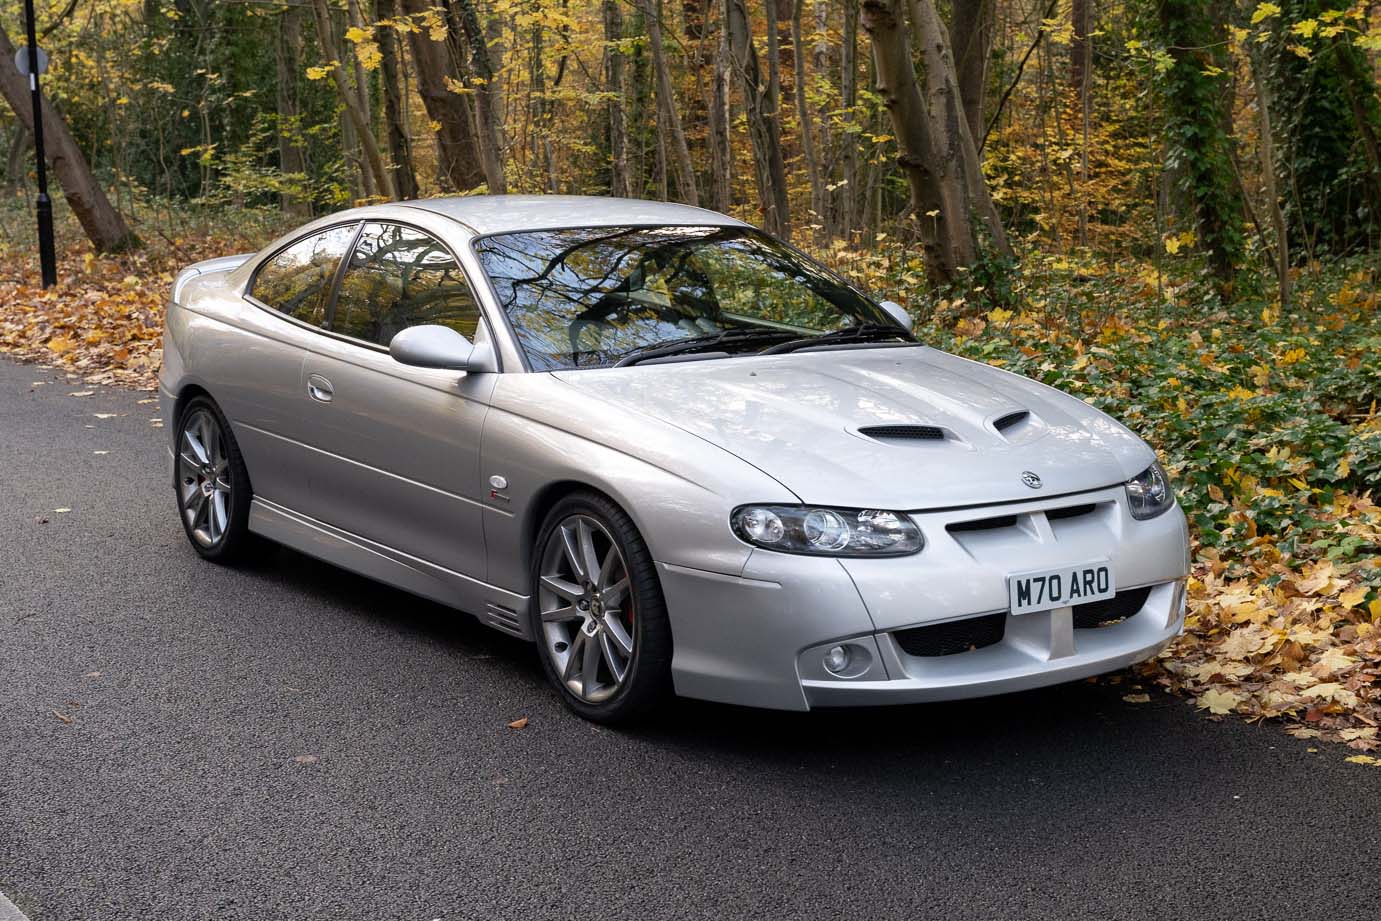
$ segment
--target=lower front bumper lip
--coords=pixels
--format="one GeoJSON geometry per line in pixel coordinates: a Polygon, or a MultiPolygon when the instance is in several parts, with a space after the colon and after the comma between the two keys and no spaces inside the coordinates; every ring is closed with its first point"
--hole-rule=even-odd
{"type": "Polygon", "coordinates": [[[908,676],[888,680],[862,681],[804,679],[802,687],[810,707],[866,706],[966,699],[1033,689],[1090,677],[1118,670],[1153,657],[1169,644],[1181,630],[1182,618],[1163,630],[1150,642],[1111,654],[1103,650],[1093,650],[1041,663],[1007,649],[996,647],[950,657],[955,668],[941,668],[926,676],[908,676]]]}

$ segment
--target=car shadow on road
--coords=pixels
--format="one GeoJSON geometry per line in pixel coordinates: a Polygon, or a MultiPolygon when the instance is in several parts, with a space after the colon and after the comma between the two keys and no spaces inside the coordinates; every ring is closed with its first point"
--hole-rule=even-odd
{"type": "MultiPolygon", "coordinates": [[[[1147,763],[1160,765],[1158,785],[1183,782],[1183,770],[1174,769],[1185,746],[1195,744],[1195,737],[1222,729],[1195,717],[1183,702],[1143,686],[1131,670],[1098,679],[975,700],[795,713],[678,699],[638,726],[603,731],[608,739],[673,751],[697,761],[740,762],[746,767],[770,765],[783,770],[843,771],[852,777],[901,778],[922,769],[961,783],[977,767],[1022,764],[1034,775],[1048,775],[1061,783],[1086,784],[1093,775],[1106,782],[1135,773],[1138,785],[1148,781],[1147,763]],[[1150,690],[1149,703],[1128,703],[1123,696],[1150,690]]],[[[457,657],[495,659],[521,683],[522,700],[514,700],[504,711],[528,712],[534,697],[545,696],[553,706],[541,707],[562,733],[585,730],[579,718],[560,709],[530,644],[488,628],[474,618],[284,548],[274,548],[246,571],[320,601],[325,607],[426,642],[439,644],[457,657]]]]}

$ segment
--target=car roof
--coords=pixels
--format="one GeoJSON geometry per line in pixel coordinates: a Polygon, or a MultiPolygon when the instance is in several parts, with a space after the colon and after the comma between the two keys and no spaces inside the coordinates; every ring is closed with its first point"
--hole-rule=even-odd
{"type": "Polygon", "coordinates": [[[478,195],[435,198],[397,203],[408,207],[425,210],[448,217],[465,225],[479,235],[574,227],[648,225],[747,226],[741,221],[712,211],[678,203],[594,196],[546,195],[478,195]]]}

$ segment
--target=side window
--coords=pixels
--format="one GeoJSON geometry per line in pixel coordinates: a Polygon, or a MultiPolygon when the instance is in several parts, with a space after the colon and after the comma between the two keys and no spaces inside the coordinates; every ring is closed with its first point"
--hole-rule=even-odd
{"type": "Polygon", "coordinates": [[[339,291],[330,328],[336,332],[386,347],[397,332],[414,325],[443,324],[474,340],[481,313],[460,266],[440,242],[420,231],[393,224],[367,223],[351,255],[339,291]]]}
{"type": "Polygon", "coordinates": [[[324,325],[327,302],[336,270],[358,225],[348,225],[334,228],[292,244],[261,266],[255,278],[251,292],[254,297],[269,307],[307,323],[318,326],[324,325]]]}

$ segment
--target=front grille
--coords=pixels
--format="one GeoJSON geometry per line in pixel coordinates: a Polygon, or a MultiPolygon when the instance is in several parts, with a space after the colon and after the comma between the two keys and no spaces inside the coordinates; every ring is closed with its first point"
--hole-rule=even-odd
{"type": "Polygon", "coordinates": [[[911,656],[932,657],[951,655],[996,644],[1003,639],[1006,616],[1005,612],[997,613],[897,631],[893,635],[901,649],[911,656]]]}
{"type": "Polygon", "coordinates": [[[1113,598],[1074,606],[1073,611],[1073,620],[1075,629],[1089,629],[1103,626],[1120,621],[1134,615],[1144,606],[1151,591],[1150,586],[1118,592],[1113,598]]]}
{"type": "Polygon", "coordinates": [[[1071,506],[1063,508],[1047,510],[1045,514],[1048,520],[1059,520],[1080,517],[1094,512],[1096,508],[1096,504],[1090,503],[1081,505],[1071,506]]]}
{"type": "Polygon", "coordinates": [[[943,440],[945,436],[944,430],[936,426],[926,425],[901,425],[885,425],[862,427],[858,430],[861,434],[875,439],[892,440],[943,440]]]}
{"type": "Polygon", "coordinates": [[[1017,517],[1013,514],[989,518],[953,523],[946,525],[946,530],[950,532],[964,532],[989,530],[1014,527],[1017,522],[1017,517]]]}

